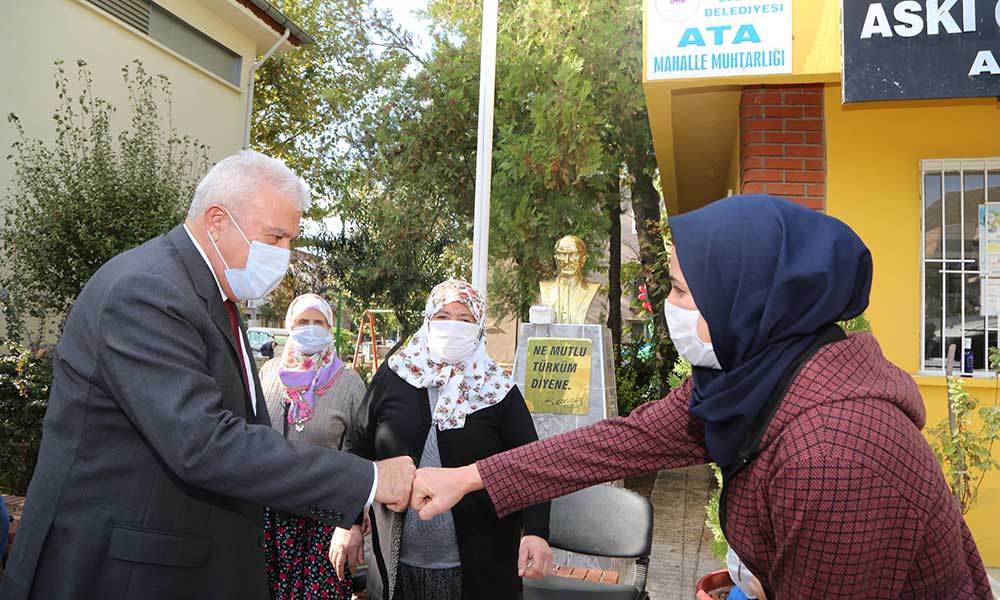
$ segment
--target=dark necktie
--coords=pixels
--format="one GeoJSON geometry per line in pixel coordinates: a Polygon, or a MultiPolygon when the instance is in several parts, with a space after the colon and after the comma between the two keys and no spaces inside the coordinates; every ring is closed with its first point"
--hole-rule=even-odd
{"type": "Polygon", "coordinates": [[[251,385],[249,377],[245,367],[243,342],[241,333],[239,327],[239,321],[237,309],[233,301],[226,299],[224,303],[230,323],[237,348],[237,357],[244,384],[246,411],[247,409],[246,417],[249,421],[254,415],[250,402],[249,385],[251,385]]]}

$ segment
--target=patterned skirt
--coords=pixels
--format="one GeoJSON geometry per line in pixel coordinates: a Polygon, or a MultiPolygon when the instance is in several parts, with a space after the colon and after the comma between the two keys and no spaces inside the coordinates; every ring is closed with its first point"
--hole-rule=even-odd
{"type": "Polygon", "coordinates": [[[352,593],[352,582],[350,572],[345,572],[345,580],[338,579],[334,568],[328,558],[333,527],[309,518],[266,508],[264,519],[264,535],[266,559],[266,567],[272,598],[276,600],[350,600],[352,593]]]}

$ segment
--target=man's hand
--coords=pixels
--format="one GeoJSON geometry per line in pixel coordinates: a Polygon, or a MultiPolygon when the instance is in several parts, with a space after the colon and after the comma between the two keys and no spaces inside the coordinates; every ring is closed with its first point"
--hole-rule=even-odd
{"type": "Polygon", "coordinates": [[[553,554],[546,540],[537,536],[527,535],[521,538],[518,561],[518,576],[535,579],[542,578],[553,573],[553,554]]]}
{"type": "Polygon", "coordinates": [[[332,536],[329,554],[329,560],[335,568],[338,577],[342,582],[345,578],[345,565],[349,560],[352,567],[364,562],[364,544],[361,526],[355,525],[350,530],[337,527],[332,536]]]}
{"type": "Polygon", "coordinates": [[[414,479],[410,502],[410,507],[419,511],[421,519],[428,520],[449,510],[467,494],[484,488],[477,468],[475,464],[458,468],[426,468],[418,470],[414,479]]]}
{"type": "Polygon", "coordinates": [[[396,512],[404,512],[409,504],[413,480],[416,469],[412,459],[408,456],[403,456],[376,462],[378,480],[375,497],[375,501],[379,502],[396,512]]]}

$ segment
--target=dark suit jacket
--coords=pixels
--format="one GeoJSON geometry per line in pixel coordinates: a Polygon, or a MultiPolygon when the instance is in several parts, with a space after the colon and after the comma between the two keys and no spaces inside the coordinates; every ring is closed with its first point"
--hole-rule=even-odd
{"type": "MultiPolygon", "coordinates": [[[[550,506],[547,502],[498,518],[486,491],[478,491],[463,497],[452,510],[463,577],[463,600],[511,600],[521,597],[522,584],[516,566],[522,533],[548,539],[550,506]]],[[[427,390],[413,387],[391,370],[386,361],[375,375],[360,410],[366,413],[366,419],[356,418],[355,423],[368,423],[364,429],[351,428],[345,440],[344,449],[370,459],[381,459],[408,455],[419,465],[432,420],[427,390]]],[[[468,415],[463,428],[438,431],[438,446],[442,467],[459,467],[537,440],[534,424],[520,391],[515,385],[501,402],[468,415]]],[[[381,504],[376,504],[373,537],[375,547],[368,580],[369,598],[387,600],[389,583],[397,571],[393,549],[401,532],[398,527],[400,517],[381,504]]]]}
{"type": "Polygon", "coordinates": [[[374,479],[371,462],[349,454],[287,441],[272,427],[255,372],[257,416],[250,415],[235,342],[216,281],[182,226],[110,261],[87,284],[70,314],[55,354],[54,376],[37,467],[28,492],[25,511],[0,589],[0,599],[263,599],[268,598],[264,556],[260,546],[262,505],[307,515],[334,525],[351,526],[365,505],[374,479]]]}

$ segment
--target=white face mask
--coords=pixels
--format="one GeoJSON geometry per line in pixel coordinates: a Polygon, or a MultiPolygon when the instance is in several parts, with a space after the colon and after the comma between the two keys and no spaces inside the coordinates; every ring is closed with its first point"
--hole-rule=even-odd
{"type": "Polygon", "coordinates": [[[428,348],[434,359],[453,364],[469,357],[477,348],[480,342],[480,325],[460,321],[442,320],[433,320],[428,323],[427,340],[428,348]]]}
{"type": "Polygon", "coordinates": [[[669,331],[670,337],[679,354],[692,365],[714,369],[721,369],[720,365],[711,343],[704,342],[697,336],[697,323],[700,315],[699,311],[681,308],[666,300],[664,309],[669,331]]]}
{"type": "Polygon", "coordinates": [[[316,354],[324,350],[332,344],[332,335],[329,329],[315,325],[307,325],[294,328],[290,332],[290,337],[295,346],[302,354],[309,355],[316,354]]]}
{"type": "Polygon", "coordinates": [[[210,234],[209,238],[226,267],[225,276],[234,294],[241,300],[259,299],[267,295],[277,287],[287,272],[290,259],[290,250],[266,244],[255,240],[251,243],[230,213],[226,210],[228,216],[249,246],[250,250],[245,268],[231,269],[210,234]]]}

